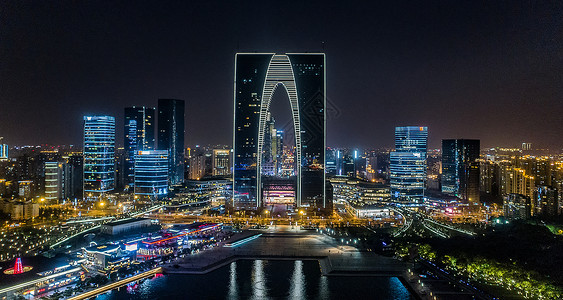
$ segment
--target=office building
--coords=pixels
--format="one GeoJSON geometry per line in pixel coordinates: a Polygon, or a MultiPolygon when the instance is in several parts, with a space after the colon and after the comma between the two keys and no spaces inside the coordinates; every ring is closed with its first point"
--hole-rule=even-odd
{"type": "Polygon", "coordinates": [[[266,131],[272,96],[278,90],[288,95],[291,109],[295,139],[294,161],[296,166],[295,189],[295,205],[320,208],[328,208],[326,195],[325,166],[326,134],[325,130],[326,108],[325,89],[325,55],[321,53],[296,54],[252,53],[238,53],[235,57],[234,129],[233,154],[234,165],[233,174],[234,181],[233,194],[234,207],[259,207],[263,206],[262,177],[262,168],[264,161],[266,131]]]}
{"type": "Polygon", "coordinates": [[[122,167],[123,173],[124,185],[133,185],[134,181],[134,174],[135,156],[138,151],[155,149],[155,109],[147,107],[138,107],[134,106],[125,108],[124,113],[124,140],[125,162],[123,168],[122,167]]]}
{"type": "Polygon", "coordinates": [[[230,155],[231,151],[227,149],[213,149],[212,166],[213,176],[225,176],[231,174],[230,169],[230,155]]]}
{"type": "Polygon", "coordinates": [[[406,127],[395,127],[395,151],[390,153],[390,175],[391,195],[392,201],[407,204],[411,204],[422,203],[425,191],[426,169],[427,143],[428,132],[427,127],[410,126],[406,127]]]}
{"type": "Polygon", "coordinates": [[[0,137],[0,161],[7,160],[8,158],[8,146],[7,144],[3,144],[1,143],[3,139],[3,138],[0,137]]]}
{"type": "Polygon", "coordinates": [[[145,151],[137,151],[135,158],[134,175],[134,191],[135,195],[139,195],[152,200],[156,200],[161,199],[168,194],[168,166],[169,160],[168,155],[168,151],[164,150],[149,150],[145,151]]]}
{"type": "Polygon", "coordinates": [[[64,175],[63,195],[64,199],[75,199],[79,198],[83,196],[83,156],[81,152],[73,152],[63,157],[65,164],[64,175]]]}
{"type": "Polygon", "coordinates": [[[184,121],[185,117],[185,103],[183,100],[169,99],[158,99],[158,150],[168,150],[169,168],[169,184],[174,185],[183,183],[184,179],[184,143],[185,125],[184,121]]]}
{"type": "Polygon", "coordinates": [[[45,162],[45,200],[50,204],[57,204],[61,197],[62,187],[63,182],[62,181],[63,172],[62,165],[63,164],[56,161],[52,162],[45,162]]]}
{"type": "Polygon", "coordinates": [[[456,139],[449,139],[447,140],[442,140],[442,192],[451,195],[455,196],[471,204],[479,204],[479,191],[480,173],[479,168],[480,144],[480,140],[456,139]]]}
{"type": "Polygon", "coordinates": [[[84,198],[93,199],[100,197],[105,193],[113,190],[115,185],[115,163],[114,159],[115,151],[115,118],[111,116],[84,116],[84,147],[83,156],[84,160],[83,169],[83,187],[84,198]]]}

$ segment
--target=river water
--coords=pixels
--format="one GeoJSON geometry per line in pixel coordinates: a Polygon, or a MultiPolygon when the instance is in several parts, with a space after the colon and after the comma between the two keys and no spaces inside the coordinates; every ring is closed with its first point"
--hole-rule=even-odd
{"type": "Polygon", "coordinates": [[[397,277],[344,276],[322,276],[318,261],[289,261],[239,260],[207,274],[201,275],[168,275],[146,280],[134,286],[124,287],[96,297],[100,300],[127,299],[324,299],[411,299],[410,293],[397,277]]]}

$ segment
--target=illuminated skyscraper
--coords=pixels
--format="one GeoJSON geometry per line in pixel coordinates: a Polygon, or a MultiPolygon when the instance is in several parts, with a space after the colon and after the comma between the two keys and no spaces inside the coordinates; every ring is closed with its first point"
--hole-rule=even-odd
{"type": "Polygon", "coordinates": [[[137,151],[135,156],[134,177],[135,182],[134,187],[135,194],[148,197],[155,200],[164,197],[168,194],[168,165],[169,159],[167,150],[148,150],[143,151],[137,151]]]}
{"type": "Polygon", "coordinates": [[[1,143],[3,139],[4,138],[0,137],[0,161],[9,159],[8,158],[8,146],[7,144],[3,144],[1,143]]]}
{"type": "Polygon", "coordinates": [[[56,204],[61,197],[62,175],[63,175],[62,164],[59,165],[59,162],[55,161],[45,162],[45,198],[49,204],[56,204]]]}
{"type": "Polygon", "coordinates": [[[226,149],[213,149],[212,166],[213,177],[214,176],[224,176],[230,174],[230,150],[226,149]]]}
{"type": "Polygon", "coordinates": [[[115,149],[115,118],[111,116],[84,116],[84,149],[83,153],[84,159],[83,170],[84,198],[95,198],[101,196],[102,194],[113,190],[115,183],[115,163],[114,159],[115,149]]]}
{"type": "Polygon", "coordinates": [[[395,151],[390,153],[390,173],[391,195],[393,201],[403,203],[422,203],[425,191],[426,169],[427,141],[428,131],[426,127],[407,126],[409,127],[395,127],[395,151]]]}
{"type": "Polygon", "coordinates": [[[155,149],[155,138],[154,134],[155,128],[155,108],[139,107],[127,107],[124,112],[124,144],[125,158],[124,175],[125,183],[131,185],[134,183],[134,169],[135,161],[134,161],[137,151],[146,150],[151,150],[155,149]]]}
{"type": "Polygon", "coordinates": [[[169,166],[169,170],[168,174],[169,178],[169,183],[173,185],[183,183],[184,179],[184,138],[185,128],[184,124],[185,112],[185,102],[182,100],[168,99],[158,99],[158,150],[168,150],[169,166]]]}
{"type": "Polygon", "coordinates": [[[270,110],[270,102],[275,91],[279,88],[288,94],[292,113],[295,134],[296,192],[295,203],[297,207],[306,206],[321,208],[327,208],[325,173],[325,121],[326,117],[325,80],[325,57],[324,53],[306,54],[242,53],[235,56],[234,127],[234,170],[233,203],[235,207],[262,207],[262,168],[268,117],[270,110]]]}
{"type": "Polygon", "coordinates": [[[479,191],[480,173],[478,160],[480,155],[480,140],[456,139],[442,140],[442,192],[447,194],[456,196],[463,200],[467,201],[471,204],[479,204],[479,191]]]}

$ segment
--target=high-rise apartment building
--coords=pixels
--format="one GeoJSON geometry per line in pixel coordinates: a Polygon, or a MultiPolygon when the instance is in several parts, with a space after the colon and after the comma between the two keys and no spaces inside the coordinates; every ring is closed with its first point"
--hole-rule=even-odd
{"type": "Polygon", "coordinates": [[[84,160],[83,169],[83,187],[84,198],[94,199],[100,197],[105,193],[113,190],[115,185],[115,162],[114,158],[115,152],[115,118],[111,116],[84,116],[84,147],[83,156],[84,160]]]}
{"type": "Polygon", "coordinates": [[[529,219],[531,215],[532,207],[530,197],[520,194],[509,193],[503,197],[503,210],[505,218],[510,220],[521,219],[529,219]]]}
{"type": "Polygon", "coordinates": [[[556,188],[549,186],[537,186],[536,191],[534,197],[535,198],[532,205],[534,210],[534,215],[537,215],[545,217],[554,217],[558,215],[559,211],[558,207],[559,205],[558,196],[558,192],[556,188]]]}
{"type": "Polygon", "coordinates": [[[206,156],[202,153],[200,153],[197,155],[192,156],[189,160],[189,179],[192,180],[199,180],[205,176],[206,164],[206,156]]]}
{"type": "Polygon", "coordinates": [[[447,140],[442,140],[442,192],[451,195],[456,196],[461,199],[467,201],[471,204],[479,204],[479,191],[480,173],[479,168],[480,144],[480,140],[458,139],[449,139],[447,140]]]}
{"type": "Polygon", "coordinates": [[[169,169],[168,173],[169,179],[169,184],[174,185],[183,183],[184,179],[184,143],[185,125],[184,121],[185,117],[185,103],[183,100],[169,99],[158,99],[158,150],[168,150],[168,157],[169,161],[168,165],[169,169]]]}
{"type": "Polygon", "coordinates": [[[134,169],[135,161],[134,161],[137,151],[148,150],[155,150],[155,108],[133,106],[125,108],[124,113],[124,140],[125,162],[123,169],[124,171],[123,177],[125,185],[133,185],[134,181],[134,169]]]}
{"type": "Polygon", "coordinates": [[[427,142],[428,131],[427,127],[409,126],[405,127],[395,127],[395,151],[390,153],[390,173],[391,195],[392,201],[408,204],[421,203],[423,199],[425,190],[426,170],[427,142]]]}

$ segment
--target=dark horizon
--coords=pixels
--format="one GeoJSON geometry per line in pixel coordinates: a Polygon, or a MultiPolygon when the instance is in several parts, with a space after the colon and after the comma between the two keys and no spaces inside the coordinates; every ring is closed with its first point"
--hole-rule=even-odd
{"type": "Polygon", "coordinates": [[[325,1],[278,5],[259,2],[232,2],[221,5],[209,3],[157,2],[70,2],[2,1],[0,12],[0,118],[0,134],[8,145],[69,144],[82,145],[82,115],[107,114],[117,118],[117,144],[122,145],[123,109],[133,105],[155,107],[160,97],[186,100],[186,146],[232,143],[234,56],[235,52],[325,52],[327,61],[327,99],[333,110],[327,121],[327,146],[370,148],[393,147],[394,126],[412,125],[429,127],[429,148],[439,148],[442,139],[459,138],[480,139],[482,147],[500,146],[519,147],[522,142],[531,142],[535,148],[563,149],[563,3],[527,3],[455,2],[370,4],[365,6],[337,5],[325,1]]]}

